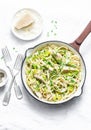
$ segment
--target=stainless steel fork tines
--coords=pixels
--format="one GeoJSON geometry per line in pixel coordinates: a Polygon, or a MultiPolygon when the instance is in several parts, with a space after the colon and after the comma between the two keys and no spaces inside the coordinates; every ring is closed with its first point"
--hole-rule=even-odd
{"type": "Polygon", "coordinates": [[[19,72],[20,68],[21,68],[22,60],[23,58],[21,54],[18,54],[18,55],[15,62],[13,70],[14,74],[12,78],[12,80],[9,87],[8,88],[8,89],[5,94],[4,97],[3,101],[3,105],[8,105],[10,100],[11,93],[11,89],[14,81],[19,72]]]}
{"type": "Polygon", "coordinates": [[[9,52],[7,47],[6,47],[2,49],[2,53],[4,57],[4,60],[6,64],[8,67],[8,64],[7,63],[11,61],[12,60],[9,52]]]}
{"type": "MultiPolygon", "coordinates": [[[[2,53],[4,58],[5,63],[11,74],[11,75],[13,79],[13,72],[11,68],[12,68],[12,58],[11,57],[8,49],[7,46],[6,47],[2,49],[2,53]]],[[[14,88],[17,99],[21,99],[23,97],[20,87],[16,82],[16,80],[14,80],[14,88]]]]}

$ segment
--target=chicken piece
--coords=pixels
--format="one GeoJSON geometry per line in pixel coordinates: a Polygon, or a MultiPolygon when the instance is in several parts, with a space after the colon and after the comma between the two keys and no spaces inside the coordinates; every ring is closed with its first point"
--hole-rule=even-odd
{"type": "Polygon", "coordinates": [[[34,75],[34,79],[35,78],[39,80],[45,84],[47,83],[42,79],[42,77],[38,75],[34,75]]]}
{"type": "Polygon", "coordinates": [[[50,72],[54,70],[54,68],[48,65],[44,62],[41,60],[41,62],[50,72]]]}

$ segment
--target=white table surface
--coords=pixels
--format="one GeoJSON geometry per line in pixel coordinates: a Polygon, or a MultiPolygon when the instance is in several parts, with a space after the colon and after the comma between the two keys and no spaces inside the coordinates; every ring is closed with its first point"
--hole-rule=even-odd
{"type": "Polygon", "coordinates": [[[44,41],[51,40],[60,40],[69,43],[76,39],[77,38],[86,25],[91,19],[91,0],[32,0],[0,0],[0,68],[4,68],[7,71],[8,75],[8,82],[7,86],[4,87],[6,88],[0,88],[0,130],[62,130],[82,130],[80,129],[86,130],[90,130],[91,128],[91,63],[91,34],[89,35],[82,45],[80,49],[80,52],[84,59],[86,64],[87,72],[87,76],[83,91],[83,94],[79,97],[72,100],[71,101],[64,104],[51,106],[51,105],[44,104],[36,100],[29,95],[22,84],[21,80],[20,75],[18,76],[17,81],[21,88],[23,93],[23,99],[18,101],[15,95],[14,90],[13,88],[10,102],[8,106],[3,106],[2,103],[3,97],[6,90],[10,82],[11,78],[10,74],[1,58],[2,57],[1,48],[7,45],[12,56],[14,61],[18,53],[22,53],[24,55],[26,49],[30,47],[32,47],[44,41]],[[40,13],[43,19],[43,32],[41,36],[35,40],[31,41],[23,41],[16,38],[12,35],[11,30],[11,24],[13,16],[15,12],[23,8],[30,8],[34,9],[40,13]],[[54,28],[54,33],[56,33],[56,35],[50,33],[53,28],[51,21],[53,20],[57,21],[57,25],[58,29],[56,31],[54,28]],[[47,34],[49,31],[50,35],[48,37],[47,34]]]}

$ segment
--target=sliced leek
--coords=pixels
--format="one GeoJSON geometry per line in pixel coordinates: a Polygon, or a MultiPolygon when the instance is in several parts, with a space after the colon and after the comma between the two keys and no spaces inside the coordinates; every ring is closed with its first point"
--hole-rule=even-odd
{"type": "Polygon", "coordinates": [[[25,72],[26,76],[26,82],[29,87],[36,96],[44,100],[52,102],[55,102],[66,99],[67,98],[76,91],[79,85],[81,78],[80,74],[81,72],[81,62],[79,56],[73,53],[69,48],[61,46],[61,47],[59,46],[54,44],[50,44],[41,49],[38,50],[31,55],[26,58],[25,72]]]}

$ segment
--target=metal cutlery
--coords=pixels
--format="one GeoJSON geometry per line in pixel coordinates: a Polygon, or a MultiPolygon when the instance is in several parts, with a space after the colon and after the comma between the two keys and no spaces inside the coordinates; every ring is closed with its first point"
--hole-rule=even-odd
{"type": "Polygon", "coordinates": [[[3,101],[3,105],[8,105],[10,100],[11,93],[11,89],[14,81],[19,72],[20,68],[21,68],[22,60],[23,58],[21,54],[18,54],[18,55],[15,62],[13,69],[13,73],[14,73],[12,80],[9,87],[8,88],[8,89],[5,94],[4,97],[3,101]]]}
{"type": "MultiPolygon", "coordinates": [[[[13,72],[11,68],[12,68],[11,61],[12,63],[12,61],[9,51],[7,47],[6,47],[2,49],[2,53],[4,58],[5,63],[11,74],[12,78],[13,78],[13,72]]],[[[17,83],[15,79],[14,81],[14,88],[17,99],[21,99],[23,97],[20,87],[17,83]]]]}

